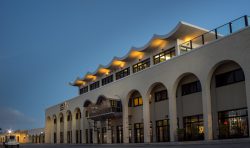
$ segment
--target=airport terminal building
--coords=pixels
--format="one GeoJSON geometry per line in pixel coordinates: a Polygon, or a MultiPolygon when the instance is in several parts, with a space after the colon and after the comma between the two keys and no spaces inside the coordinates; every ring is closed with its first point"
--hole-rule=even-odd
{"type": "Polygon", "coordinates": [[[142,143],[161,142],[207,140],[220,139],[249,137],[250,118],[248,117],[250,105],[250,16],[243,16],[210,31],[181,21],[172,31],[165,35],[154,35],[150,41],[143,47],[139,48],[132,47],[130,51],[123,57],[114,57],[109,64],[105,66],[101,65],[93,72],[87,73],[84,77],[76,79],[71,85],[76,86],[79,90],[79,95],[76,97],[47,108],[45,112],[46,117],[45,138],[45,143],[142,143]]]}

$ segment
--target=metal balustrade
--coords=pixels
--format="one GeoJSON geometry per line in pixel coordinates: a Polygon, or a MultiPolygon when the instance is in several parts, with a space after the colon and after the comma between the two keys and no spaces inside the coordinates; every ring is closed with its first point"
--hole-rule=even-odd
{"type": "Polygon", "coordinates": [[[96,107],[96,109],[93,109],[89,114],[89,118],[92,118],[98,116],[106,116],[104,115],[120,112],[122,112],[122,108],[118,107],[114,107],[102,108],[96,107]]]}
{"type": "Polygon", "coordinates": [[[179,45],[181,53],[182,54],[187,52],[193,49],[200,47],[209,43],[215,40],[222,38],[240,30],[241,29],[242,29],[249,26],[249,24],[250,16],[245,15],[236,19],[216,28],[201,35],[194,38],[179,45]]]}

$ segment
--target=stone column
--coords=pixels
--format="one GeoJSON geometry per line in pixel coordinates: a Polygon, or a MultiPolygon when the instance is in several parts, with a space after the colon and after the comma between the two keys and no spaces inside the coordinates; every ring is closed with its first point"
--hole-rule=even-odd
{"type": "Polygon", "coordinates": [[[206,78],[205,80],[201,81],[202,89],[202,101],[203,113],[204,129],[204,136],[205,140],[212,140],[213,138],[212,118],[212,114],[211,101],[210,82],[206,82],[206,78]]]}
{"type": "MultiPolygon", "coordinates": [[[[248,69],[244,69],[245,78],[245,82],[246,96],[246,100],[247,104],[245,105],[247,105],[248,115],[248,128],[250,129],[250,116],[249,118],[250,112],[250,70],[248,69]]],[[[249,131],[248,135],[250,135],[250,130],[247,130],[249,131]]]]}
{"type": "MultiPolygon", "coordinates": [[[[76,143],[76,132],[77,126],[76,128],[77,125],[76,120],[76,116],[75,115],[77,114],[73,113],[72,118],[72,122],[71,120],[72,124],[71,122],[72,127],[71,125],[72,135],[72,143],[76,143]]],[[[79,133],[78,135],[78,143],[79,141],[79,133]]]]}
{"type": "Polygon", "coordinates": [[[170,87],[169,92],[169,117],[170,121],[169,119],[170,127],[170,141],[172,142],[177,141],[177,108],[176,104],[177,106],[176,101],[176,90],[173,90],[173,88],[171,89],[170,87]]]}
{"type": "Polygon", "coordinates": [[[149,98],[145,95],[141,97],[143,97],[143,116],[144,132],[144,143],[150,143],[150,113],[149,102],[149,98]]]}
{"type": "Polygon", "coordinates": [[[107,143],[110,144],[112,143],[112,139],[111,130],[111,119],[107,119],[106,122],[107,138],[107,143]]]}
{"type": "Polygon", "coordinates": [[[71,121],[67,121],[67,114],[65,114],[64,119],[64,124],[63,133],[64,139],[63,137],[64,141],[63,139],[64,142],[62,143],[67,143],[67,138],[68,124],[70,123],[67,123],[71,121]]]}
{"type": "Polygon", "coordinates": [[[83,114],[81,114],[80,123],[80,128],[82,132],[81,135],[82,133],[82,143],[87,143],[86,140],[85,135],[86,137],[85,132],[85,127],[87,130],[87,125],[86,127],[83,117],[84,119],[83,114]]]}
{"type": "Polygon", "coordinates": [[[60,117],[58,116],[57,120],[57,124],[56,127],[57,125],[56,129],[57,127],[56,134],[57,143],[60,143],[60,128],[61,124],[60,121],[60,117]]]}
{"type": "Polygon", "coordinates": [[[124,102],[123,103],[123,108],[122,106],[123,112],[123,142],[125,143],[129,143],[129,126],[128,111],[128,104],[127,100],[125,99],[126,101],[124,102]]]}
{"type": "MultiPolygon", "coordinates": [[[[98,139],[97,136],[98,138],[97,131],[97,121],[93,127],[93,143],[96,144],[98,143],[98,139]]],[[[93,121],[93,123],[94,123],[94,122],[93,121]]]]}
{"type": "Polygon", "coordinates": [[[178,39],[176,39],[175,52],[176,56],[180,55],[181,53],[179,45],[181,44],[181,41],[178,39]]]}
{"type": "Polygon", "coordinates": [[[55,133],[54,128],[54,118],[51,123],[51,137],[50,142],[51,144],[54,143],[54,131],[55,133]]]}

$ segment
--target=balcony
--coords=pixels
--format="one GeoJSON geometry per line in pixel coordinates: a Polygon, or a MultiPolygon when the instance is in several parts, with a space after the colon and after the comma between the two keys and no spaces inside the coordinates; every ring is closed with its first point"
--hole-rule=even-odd
{"type": "Polygon", "coordinates": [[[114,107],[107,107],[109,108],[104,108],[100,109],[96,108],[92,110],[89,114],[89,119],[100,121],[100,120],[104,120],[112,118],[118,118],[122,116],[122,108],[114,107]]]}
{"type": "Polygon", "coordinates": [[[118,118],[122,116],[122,109],[121,100],[112,99],[110,98],[100,97],[97,102],[98,103],[90,105],[87,109],[88,113],[89,113],[88,118],[89,119],[97,121],[99,121],[114,118],[118,118]]]}
{"type": "Polygon", "coordinates": [[[249,26],[249,22],[250,18],[249,16],[245,15],[221,26],[214,29],[205,33],[190,40],[179,45],[181,55],[182,54],[190,51],[193,49],[200,47],[209,43],[215,40],[222,38],[240,30],[249,26]]]}

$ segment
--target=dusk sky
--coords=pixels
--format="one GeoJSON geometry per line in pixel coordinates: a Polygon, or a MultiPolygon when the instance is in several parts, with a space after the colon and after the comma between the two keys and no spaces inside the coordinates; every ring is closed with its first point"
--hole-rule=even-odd
{"type": "Polygon", "coordinates": [[[114,56],[122,57],[130,50],[131,46],[140,47],[144,46],[154,34],[166,34],[172,30],[179,21],[183,21],[208,29],[212,29],[243,15],[250,15],[250,0],[209,0],[205,1],[197,0],[125,0],[36,0],[1,0],[0,3],[0,128],[9,129],[26,129],[44,127],[45,109],[51,106],[72,98],[78,95],[78,89],[69,85],[75,78],[84,76],[87,71],[95,71],[99,64],[107,65],[114,56]]]}

